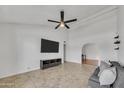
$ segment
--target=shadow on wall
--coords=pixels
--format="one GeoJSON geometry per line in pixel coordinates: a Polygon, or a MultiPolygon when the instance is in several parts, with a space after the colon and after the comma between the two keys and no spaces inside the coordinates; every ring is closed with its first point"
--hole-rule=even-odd
{"type": "Polygon", "coordinates": [[[100,63],[100,50],[98,45],[94,43],[87,43],[83,45],[82,50],[82,60],[81,58],[82,62],[83,63],[94,65],[99,65],[100,63]]]}

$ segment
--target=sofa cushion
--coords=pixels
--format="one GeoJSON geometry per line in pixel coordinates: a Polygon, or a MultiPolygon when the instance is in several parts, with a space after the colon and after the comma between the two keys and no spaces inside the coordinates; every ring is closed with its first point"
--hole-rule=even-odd
{"type": "Polygon", "coordinates": [[[100,65],[99,69],[100,67],[100,70],[98,76],[100,76],[100,75],[104,69],[106,69],[110,67],[111,65],[103,61],[101,61],[100,65]]]}
{"type": "Polygon", "coordinates": [[[88,87],[91,88],[110,88],[110,85],[104,85],[100,86],[99,82],[94,82],[96,81],[89,80],[88,83],[88,87]]]}
{"type": "Polygon", "coordinates": [[[88,82],[88,86],[92,88],[99,88],[100,86],[101,85],[97,82],[90,80],[88,82]]]}
{"type": "Polygon", "coordinates": [[[117,76],[116,80],[113,84],[113,87],[116,88],[124,88],[124,68],[118,66],[117,69],[117,76]]]}
{"type": "Polygon", "coordinates": [[[110,88],[110,85],[102,85],[98,88],[110,88]]]}
{"type": "Polygon", "coordinates": [[[109,85],[113,84],[116,78],[116,67],[109,67],[111,68],[104,69],[99,78],[100,85],[109,85]]]}
{"type": "Polygon", "coordinates": [[[93,74],[93,75],[88,79],[99,83],[99,77],[93,74]]]}

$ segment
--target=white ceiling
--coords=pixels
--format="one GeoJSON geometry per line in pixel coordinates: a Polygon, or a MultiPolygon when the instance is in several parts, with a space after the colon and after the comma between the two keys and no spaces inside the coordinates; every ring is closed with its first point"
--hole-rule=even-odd
{"type": "Polygon", "coordinates": [[[65,14],[65,20],[74,19],[72,18],[77,18],[78,20],[79,21],[84,19],[107,8],[111,7],[112,6],[102,5],[92,5],[94,6],[90,5],[89,6],[83,5],[76,5],[72,6],[68,5],[69,6],[63,5],[65,6],[55,5],[51,5],[53,6],[47,5],[49,6],[43,5],[15,5],[7,6],[7,5],[5,6],[1,5],[0,8],[0,23],[11,23],[28,24],[33,24],[53,26],[57,24],[56,23],[52,23],[47,21],[48,19],[59,20],[60,20],[60,11],[63,10],[64,10],[65,14]]]}

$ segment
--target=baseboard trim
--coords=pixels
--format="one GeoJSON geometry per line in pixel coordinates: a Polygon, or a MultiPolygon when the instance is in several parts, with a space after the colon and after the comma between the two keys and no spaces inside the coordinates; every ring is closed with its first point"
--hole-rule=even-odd
{"type": "Polygon", "coordinates": [[[79,63],[80,62],[69,61],[65,61],[65,63],[68,62],[68,63],[72,63],[83,64],[81,62],[79,63]]]}
{"type": "Polygon", "coordinates": [[[9,77],[14,76],[25,73],[29,72],[40,69],[40,67],[36,67],[38,68],[29,69],[31,70],[17,72],[8,74],[1,76],[0,75],[0,79],[1,79],[9,77]]]}

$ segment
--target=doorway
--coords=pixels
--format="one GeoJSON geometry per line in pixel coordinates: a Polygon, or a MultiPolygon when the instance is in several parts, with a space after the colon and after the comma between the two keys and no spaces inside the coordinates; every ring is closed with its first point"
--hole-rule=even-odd
{"type": "Polygon", "coordinates": [[[94,66],[98,65],[100,57],[99,52],[99,48],[96,44],[92,43],[88,43],[84,45],[82,49],[82,64],[83,64],[96,65],[94,66]]]}

